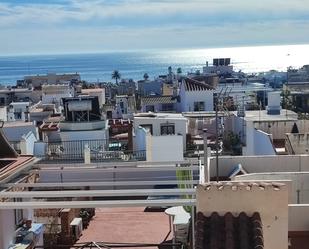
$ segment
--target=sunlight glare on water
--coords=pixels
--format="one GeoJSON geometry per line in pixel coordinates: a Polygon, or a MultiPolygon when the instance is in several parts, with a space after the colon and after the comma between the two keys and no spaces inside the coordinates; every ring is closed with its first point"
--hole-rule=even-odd
{"type": "Polygon", "coordinates": [[[297,68],[309,63],[309,58],[305,55],[309,55],[309,45],[287,45],[283,46],[269,46],[247,47],[222,48],[200,49],[168,50],[145,51],[129,52],[116,52],[89,54],[49,55],[17,56],[12,56],[0,57],[0,84],[15,84],[17,79],[22,79],[26,75],[31,75],[53,73],[80,73],[83,80],[92,82],[103,81],[112,81],[111,76],[112,71],[118,69],[121,73],[122,78],[130,78],[135,80],[139,80],[143,78],[144,73],[148,73],[151,79],[159,75],[167,73],[167,68],[171,65],[174,71],[180,66],[183,73],[189,72],[202,71],[202,68],[208,60],[210,66],[214,58],[230,58],[233,66],[236,71],[241,70],[247,73],[261,72],[271,70],[286,71],[287,67],[291,66],[297,68]]]}

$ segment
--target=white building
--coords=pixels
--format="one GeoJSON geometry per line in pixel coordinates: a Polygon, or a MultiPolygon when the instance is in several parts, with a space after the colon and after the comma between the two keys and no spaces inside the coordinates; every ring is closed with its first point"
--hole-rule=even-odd
{"type": "Polygon", "coordinates": [[[266,102],[266,97],[270,92],[274,91],[272,87],[267,87],[263,84],[243,84],[245,85],[239,84],[229,84],[223,85],[225,84],[219,84],[216,88],[215,93],[217,94],[222,93],[226,93],[227,97],[231,99],[232,100],[231,104],[232,104],[236,107],[243,105],[247,106],[254,105],[258,105],[266,102]],[[262,99],[258,99],[259,96],[262,99]]]}
{"type": "Polygon", "coordinates": [[[230,131],[239,136],[240,139],[243,145],[243,155],[274,155],[277,153],[281,153],[285,152],[284,143],[286,137],[285,133],[290,133],[294,124],[298,122],[297,114],[288,110],[281,110],[279,115],[274,115],[270,114],[265,110],[258,111],[245,111],[245,116],[240,115],[235,112],[234,114],[226,118],[225,123],[225,131],[229,132],[230,131]]]}
{"type": "Polygon", "coordinates": [[[105,88],[95,88],[93,89],[81,89],[81,95],[96,96],[98,97],[100,107],[102,107],[105,103],[105,88]]]}
{"type": "Polygon", "coordinates": [[[206,84],[193,79],[188,78],[184,78],[182,82],[180,87],[180,91],[179,96],[180,94],[179,112],[205,111],[213,111],[214,107],[213,95],[214,93],[212,86],[206,84]]]}
{"type": "Polygon", "coordinates": [[[3,121],[7,121],[7,108],[5,105],[4,107],[0,107],[0,120],[3,121]]]}
{"type": "MultiPolygon", "coordinates": [[[[1,146],[0,153],[0,163],[2,167],[0,167],[0,182],[1,186],[7,183],[16,183],[17,181],[24,182],[29,180],[32,176],[21,177],[22,172],[28,172],[34,163],[34,156],[18,155],[10,146],[2,130],[0,128],[0,142],[1,146]]],[[[17,248],[16,236],[19,235],[20,228],[18,229],[23,223],[25,220],[32,221],[33,219],[33,209],[29,208],[30,209],[14,209],[0,210],[0,248],[6,249],[9,248],[17,248]]],[[[29,232],[23,233],[30,236],[22,236],[20,239],[24,248],[30,248],[30,244],[37,245],[43,245],[43,224],[34,224],[34,222],[28,222],[29,228],[29,232]],[[29,242],[25,242],[28,238],[29,242]]],[[[0,205],[11,199],[4,198],[0,198],[0,205]]],[[[6,188],[2,192],[6,191],[9,192],[17,189],[12,188],[6,188]]]]}
{"type": "Polygon", "coordinates": [[[49,154],[46,156],[57,156],[61,158],[67,159],[74,156],[79,159],[83,156],[83,151],[85,146],[88,145],[90,149],[104,151],[106,148],[108,137],[108,126],[107,121],[102,118],[99,106],[99,101],[97,97],[87,96],[78,96],[80,97],[64,98],[63,100],[65,117],[57,121],[53,121],[44,123],[41,126],[43,140],[48,148],[44,150],[49,154]]]}
{"type": "Polygon", "coordinates": [[[0,106],[6,106],[10,104],[12,102],[26,102],[30,101],[33,103],[37,103],[40,99],[41,91],[35,91],[31,88],[16,88],[9,87],[5,88],[1,88],[0,91],[0,106]]]}
{"type": "Polygon", "coordinates": [[[130,96],[126,95],[120,95],[116,96],[116,104],[115,109],[113,114],[113,118],[132,119],[134,114],[136,110],[136,106],[135,97],[134,95],[130,96]]]}
{"type": "Polygon", "coordinates": [[[214,73],[219,75],[224,74],[231,74],[235,71],[233,71],[233,67],[234,66],[230,65],[231,59],[229,58],[215,58],[217,59],[213,59],[213,65],[211,66],[208,65],[208,61],[207,60],[206,65],[207,66],[203,67],[203,74],[212,74],[214,73]]]}
{"type": "Polygon", "coordinates": [[[41,85],[46,84],[61,84],[67,82],[79,82],[81,79],[79,74],[78,73],[68,74],[61,74],[49,73],[45,75],[41,75],[25,76],[24,79],[26,85],[30,86],[30,85],[35,88],[39,88],[41,85]]]}
{"type": "Polygon", "coordinates": [[[269,97],[267,110],[239,111],[225,118],[225,132],[231,132],[239,137],[243,147],[243,155],[273,155],[286,153],[285,146],[286,133],[290,133],[295,123],[298,123],[298,116],[295,112],[287,110],[281,110],[280,101],[280,94],[276,92],[270,92],[269,97]]]}
{"type": "Polygon", "coordinates": [[[143,113],[134,115],[134,130],[133,145],[135,151],[146,151],[146,156],[148,161],[170,161],[168,160],[181,161],[183,158],[183,153],[186,148],[187,119],[180,114],[162,113],[143,113]]]}
{"type": "Polygon", "coordinates": [[[11,102],[8,108],[8,116],[7,120],[10,122],[19,121],[29,121],[29,112],[30,102],[11,102]]]}
{"type": "Polygon", "coordinates": [[[34,150],[35,144],[38,140],[39,138],[38,129],[34,123],[30,122],[25,122],[20,121],[16,122],[8,122],[4,123],[3,130],[3,132],[8,140],[15,150],[24,155],[32,155],[34,154],[34,150]]]}
{"type": "Polygon", "coordinates": [[[42,104],[55,104],[56,108],[58,108],[61,104],[61,99],[64,98],[69,97],[73,97],[74,95],[74,88],[68,84],[56,84],[48,85],[50,84],[45,84],[43,85],[42,86],[42,104]]]}

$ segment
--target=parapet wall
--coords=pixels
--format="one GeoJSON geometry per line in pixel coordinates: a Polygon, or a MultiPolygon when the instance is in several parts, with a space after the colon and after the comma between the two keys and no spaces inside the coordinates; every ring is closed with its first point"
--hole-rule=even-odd
{"type": "Polygon", "coordinates": [[[250,182],[223,182],[221,183],[213,183],[205,185],[199,185],[197,188],[197,212],[202,212],[204,215],[209,216],[214,212],[216,212],[220,215],[224,215],[229,212],[236,216],[243,212],[250,216],[256,212],[260,213],[263,226],[263,235],[265,248],[272,249],[288,249],[288,186],[284,184],[276,182],[272,183],[250,182]]]}
{"type": "MultiPolygon", "coordinates": [[[[254,173],[277,172],[288,172],[309,171],[309,155],[276,155],[272,156],[219,156],[219,176],[228,176],[230,172],[234,169],[236,165],[241,164],[244,170],[248,173],[254,173]]],[[[215,177],[216,173],[216,158],[210,158],[210,175],[215,177]]]]}

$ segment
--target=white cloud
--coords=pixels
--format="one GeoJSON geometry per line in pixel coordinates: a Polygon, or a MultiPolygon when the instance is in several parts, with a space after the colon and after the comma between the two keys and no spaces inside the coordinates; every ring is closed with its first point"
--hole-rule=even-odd
{"type": "MultiPolygon", "coordinates": [[[[292,1],[272,0],[247,1],[239,0],[219,0],[215,1],[204,0],[178,1],[168,0],[164,1],[160,0],[152,1],[132,0],[112,1],[96,0],[90,1],[72,0],[65,4],[26,4],[14,5],[6,3],[0,3],[0,26],[7,27],[14,25],[24,25],[28,23],[35,23],[43,25],[55,24],[71,20],[82,22],[95,20],[118,19],[123,20],[135,18],[136,19],[141,18],[145,20],[152,18],[157,18],[176,17],[180,21],[182,16],[189,17],[193,19],[199,16],[206,19],[210,16],[212,17],[221,15],[227,17],[240,17],[244,16],[250,19],[250,16],[267,18],[282,17],[294,17],[300,14],[305,15],[309,10],[309,5],[305,3],[307,0],[296,0],[292,1]]],[[[124,21],[123,25],[126,25],[124,21]]]]}
{"type": "Polygon", "coordinates": [[[261,0],[257,1],[249,0],[155,0],[94,0],[90,1],[74,0],[67,0],[66,2],[58,1],[52,4],[37,4],[31,3],[14,5],[9,3],[0,3],[0,53],[21,53],[70,52],[82,51],[86,52],[108,50],[150,48],[194,47],[280,43],[300,43],[309,42],[309,19],[308,15],[309,7],[305,0],[284,1],[280,0],[261,0]]]}
{"type": "Polygon", "coordinates": [[[240,26],[235,24],[217,27],[205,27],[185,29],[180,29],[177,27],[140,29],[114,28],[86,28],[74,29],[66,28],[61,30],[57,29],[23,30],[24,31],[9,30],[4,32],[4,38],[0,40],[0,52],[12,54],[55,53],[94,52],[99,51],[149,49],[172,48],[188,48],[197,47],[201,48],[206,47],[242,46],[250,44],[257,44],[263,45],[277,43],[285,44],[302,43],[308,42],[309,32],[308,26],[309,22],[297,22],[289,23],[276,22],[274,23],[244,24],[240,26]]]}

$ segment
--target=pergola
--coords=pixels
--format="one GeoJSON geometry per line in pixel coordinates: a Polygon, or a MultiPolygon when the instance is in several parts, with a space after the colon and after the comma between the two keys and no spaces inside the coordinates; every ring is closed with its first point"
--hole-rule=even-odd
{"type": "MultiPolygon", "coordinates": [[[[66,172],[75,171],[86,172],[86,171],[115,173],[132,172],[164,172],[174,172],[175,176],[179,171],[188,173],[192,177],[174,180],[168,179],[124,179],[116,181],[112,180],[108,181],[80,181],[66,182],[61,180],[60,182],[33,182],[35,183],[21,182],[8,183],[0,185],[3,189],[0,193],[0,199],[6,200],[0,203],[0,209],[40,209],[63,208],[88,208],[111,207],[156,207],[189,206],[194,207],[196,202],[195,197],[195,185],[199,184],[199,179],[193,179],[194,172],[199,174],[201,165],[197,165],[191,162],[183,161],[182,162],[150,163],[145,162],[107,163],[84,165],[86,164],[67,164],[63,165],[47,164],[37,164],[30,173],[35,174],[39,174],[41,170],[55,172],[66,172]],[[103,189],[108,187],[117,189],[103,189]],[[16,203],[16,199],[23,200],[16,203]],[[157,185],[157,189],[152,187],[157,185]]],[[[138,248],[138,244],[124,244],[96,242],[87,242],[89,243],[76,244],[71,248],[128,248],[133,247],[138,248]]],[[[159,245],[148,244],[144,244],[139,247],[152,247],[159,245]]],[[[192,224],[194,224],[194,208],[192,208],[192,224]]],[[[181,244],[173,244],[174,248],[181,248],[181,244]]],[[[194,234],[194,227],[192,226],[192,234],[194,234]]]]}

